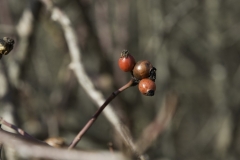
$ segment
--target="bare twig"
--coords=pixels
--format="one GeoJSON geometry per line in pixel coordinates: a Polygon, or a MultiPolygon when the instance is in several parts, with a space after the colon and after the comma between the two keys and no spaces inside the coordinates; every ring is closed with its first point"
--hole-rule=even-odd
{"type": "MultiPolygon", "coordinates": [[[[76,76],[79,83],[83,88],[92,100],[96,103],[98,107],[101,107],[102,105],[105,101],[103,97],[102,93],[95,89],[93,84],[90,79],[87,75],[81,61],[81,52],[79,48],[78,47],[77,41],[76,34],[74,30],[71,25],[71,23],[67,15],[58,8],[53,6],[50,0],[41,0],[46,6],[49,11],[51,12],[52,18],[54,20],[58,22],[62,27],[70,52],[71,61],[70,68],[72,69],[76,76]]],[[[123,141],[129,148],[134,154],[139,153],[136,151],[136,147],[133,142],[132,139],[131,135],[127,132],[126,128],[128,128],[123,124],[122,124],[118,117],[110,105],[107,106],[110,106],[106,108],[103,113],[114,127],[122,139],[123,141]]]]}
{"type": "Polygon", "coordinates": [[[104,103],[97,111],[93,116],[83,128],[75,138],[71,144],[70,143],[69,149],[71,149],[77,145],[77,144],[81,139],[84,134],[91,126],[101,113],[106,106],[120,93],[126,89],[130,87],[134,84],[134,80],[131,79],[127,84],[122,87],[111,94],[104,103]]]}
{"type": "Polygon", "coordinates": [[[4,125],[16,131],[16,133],[20,134],[21,135],[26,138],[30,139],[39,143],[45,143],[33,137],[29,134],[23,130],[12,124],[6,121],[2,118],[0,116],[0,124],[3,125],[4,125]]]}

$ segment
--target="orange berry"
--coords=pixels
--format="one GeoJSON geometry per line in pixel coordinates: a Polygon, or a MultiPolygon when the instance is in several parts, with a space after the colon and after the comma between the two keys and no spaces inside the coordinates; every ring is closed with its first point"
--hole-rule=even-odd
{"type": "Polygon", "coordinates": [[[134,67],[136,62],[135,61],[134,57],[131,55],[130,54],[127,50],[124,50],[121,54],[121,56],[118,61],[119,68],[125,72],[129,72],[132,71],[134,67]]]}
{"type": "Polygon", "coordinates": [[[140,92],[145,95],[148,96],[153,96],[155,92],[156,88],[156,86],[155,82],[147,78],[143,78],[145,79],[142,79],[139,83],[138,87],[140,92]]]}

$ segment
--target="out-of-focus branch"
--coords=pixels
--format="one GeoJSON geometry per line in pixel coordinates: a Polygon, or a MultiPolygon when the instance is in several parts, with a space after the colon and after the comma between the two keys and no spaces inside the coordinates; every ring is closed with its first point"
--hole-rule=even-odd
{"type": "MultiPolygon", "coordinates": [[[[58,22],[62,27],[70,52],[71,61],[70,68],[72,69],[76,76],[79,83],[83,88],[89,96],[97,105],[99,107],[105,102],[104,98],[102,94],[102,93],[95,89],[93,84],[90,79],[87,75],[82,63],[81,56],[81,51],[78,46],[77,41],[76,33],[75,32],[71,25],[71,23],[67,15],[58,8],[53,6],[50,0],[40,0],[46,5],[47,9],[51,12],[52,19],[58,22]]],[[[132,139],[131,135],[127,132],[126,128],[128,128],[123,124],[121,123],[118,117],[114,111],[113,110],[111,105],[107,105],[109,106],[104,110],[104,114],[117,131],[118,133],[121,137],[124,142],[134,154],[138,153],[132,139]]]]}
{"type": "Polygon", "coordinates": [[[76,144],[80,141],[82,137],[95,121],[102,112],[107,105],[119,94],[123,91],[134,85],[134,81],[132,78],[128,83],[119,89],[112,93],[104,103],[97,111],[87,123],[82,129],[79,133],[75,138],[69,147],[69,149],[70,149],[76,146],[76,144]]]}
{"type": "MultiPolygon", "coordinates": [[[[17,88],[21,87],[21,85],[19,85],[19,77],[22,67],[21,67],[25,59],[27,51],[28,51],[29,47],[29,43],[30,39],[29,38],[32,32],[34,15],[33,17],[34,12],[38,11],[36,7],[37,2],[39,5],[39,1],[35,0],[33,0],[30,5],[26,8],[24,13],[21,19],[20,20],[19,24],[14,31],[18,31],[17,32],[20,38],[18,42],[18,47],[16,47],[18,52],[17,54],[11,54],[10,53],[9,58],[3,59],[0,65],[0,79],[1,77],[0,90],[1,94],[0,95],[1,104],[0,111],[0,116],[1,116],[8,121],[15,124],[16,120],[15,111],[15,107],[13,102],[13,98],[15,103],[17,103],[14,98],[14,94],[17,92],[14,92],[14,87],[17,88]]],[[[7,145],[4,149],[7,159],[16,159],[15,154],[15,153],[8,149],[7,145]]],[[[4,126],[8,131],[9,127],[4,126]]],[[[7,29],[13,30],[13,28],[9,28],[7,29]]],[[[3,17],[6,14],[2,14],[3,17]]],[[[3,7],[2,4],[1,7],[3,7]]],[[[16,43],[16,38],[15,41],[16,43]]]]}
{"type": "Polygon", "coordinates": [[[17,133],[21,135],[26,138],[31,139],[33,141],[35,141],[39,143],[45,143],[33,137],[29,134],[20,128],[19,128],[16,126],[6,121],[2,118],[0,116],[0,125],[3,125],[8,127],[12,129],[17,133]]]}
{"type": "Polygon", "coordinates": [[[161,108],[158,112],[156,116],[154,121],[149,124],[144,130],[142,134],[136,144],[137,144],[138,150],[140,153],[144,153],[152,144],[163,131],[168,127],[176,108],[178,100],[177,95],[174,93],[169,93],[165,95],[165,98],[161,107],[159,108],[161,108]]]}
{"type": "Polygon", "coordinates": [[[40,158],[57,159],[55,160],[64,159],[72,159],[70,160],[78,159],[82,159],[93,160],[97,159],[112,160],[127,160],[127,157],[125,157],[120,153],[114,152],[116,153],[105,152],[107,151],[101,152],[86,152],[74,150],[69,150],[65,149],[55,148],[42,144],[36,143],[36,141],[32,141],[29,139],[20,135],[16,134],[10,133],[1,129],[0,130],[0,143],[2,143],[7,146],[12,148],[15,149],[19,156],[23,158],[40,158]]]}
{"type": "Polygon", "coordinates": [[[19,77],[21,73],[22,66],[29,52],[31,44],[31,39],[36,22],[36,20],[39,14],[41,8],[41,4],[38,0],[34,0],[30,2],[29,7],[26,8],[23,12],[22,16],[19,21],[19,22],[16,27],[16,31],[18,36],[19,36],[19,40],[17,42],[16,53],[8,62],[7,68],[9,72],[9,75],[11,83],[17,88],[21,87],[21,85],[19,85],[19,77]]]}

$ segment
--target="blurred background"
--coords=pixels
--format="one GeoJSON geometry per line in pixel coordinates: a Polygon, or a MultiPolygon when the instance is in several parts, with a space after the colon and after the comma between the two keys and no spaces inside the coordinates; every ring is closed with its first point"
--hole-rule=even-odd
{"type": "MultiPolygon", "coordinates": [[[[236,0],[221,1],[217,0],[134,0],[130,1],[126,0],[117,1],[113,0],[53,0],[53,4],[58,7],[69,16],[72,25],[77,35],[79,48],[82,52],[82,59],[85,70],[97,89],[107,98],[114,91],[129,81],[131,75],[120,70],[117,61],[122,50],[128,49],[136,60],[149,60],[157,68],[156,93],[154,97],[146,97],[139,92],[137,87],[133,87],[123,92],[111,102],[117,114],[123,123],[128,126],[135,141],[141,140],[142,131],[159,115],[169,114],[162,112],[167,95],[172,94],[177,95],[177,105],[171,107],[176,108],[170,123],[166,123],[165,128],[158,132],[157,137],[146,149],[144,153],[152,160],[217,160],[222,159],[237,160],[240,155],[240,47],[240,22],[239,13],[240,3],[236,0]]],[[[0,0],[0,37],[12,37],[15,41],[15,46],[12,52],[0,60],[0,116],[16,125],[35,137],[41,140],[54,136],[59,136],[65,138],[68,144],[78,132],[97,110],[96,106],[78,83],[74,73],[69,68],[70,61],[69,51],[63,31],[60,25],[52,20],[50,15],[45,6],[35,0],[0,0]],[[29,18],[26,11],[33,14],[29,18]]],[[[122,150],[113,127],[102,114],[96,122],[85,135],[77,147],[85,150],[109,150],[108,142],[112,143],[115,150],[122,150]]]]}

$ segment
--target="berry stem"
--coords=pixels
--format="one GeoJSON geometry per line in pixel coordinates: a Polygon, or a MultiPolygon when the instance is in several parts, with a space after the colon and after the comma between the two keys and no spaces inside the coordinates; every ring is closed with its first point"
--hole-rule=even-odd
{"type": "Polygon", "coordinates": [[[81,139],[82,137],[86,132],[92,125],[104,109],[118,94],[127,89],[135,84],[133,79],[132,78],[129,82],[117,90],[112,93],[106,100],[102,105],[96,112],[92,117],[85,125],[80,131],[76,137],[74,139],[68,148],[69,149],[70,149],[74,148],[81,139]]]}

